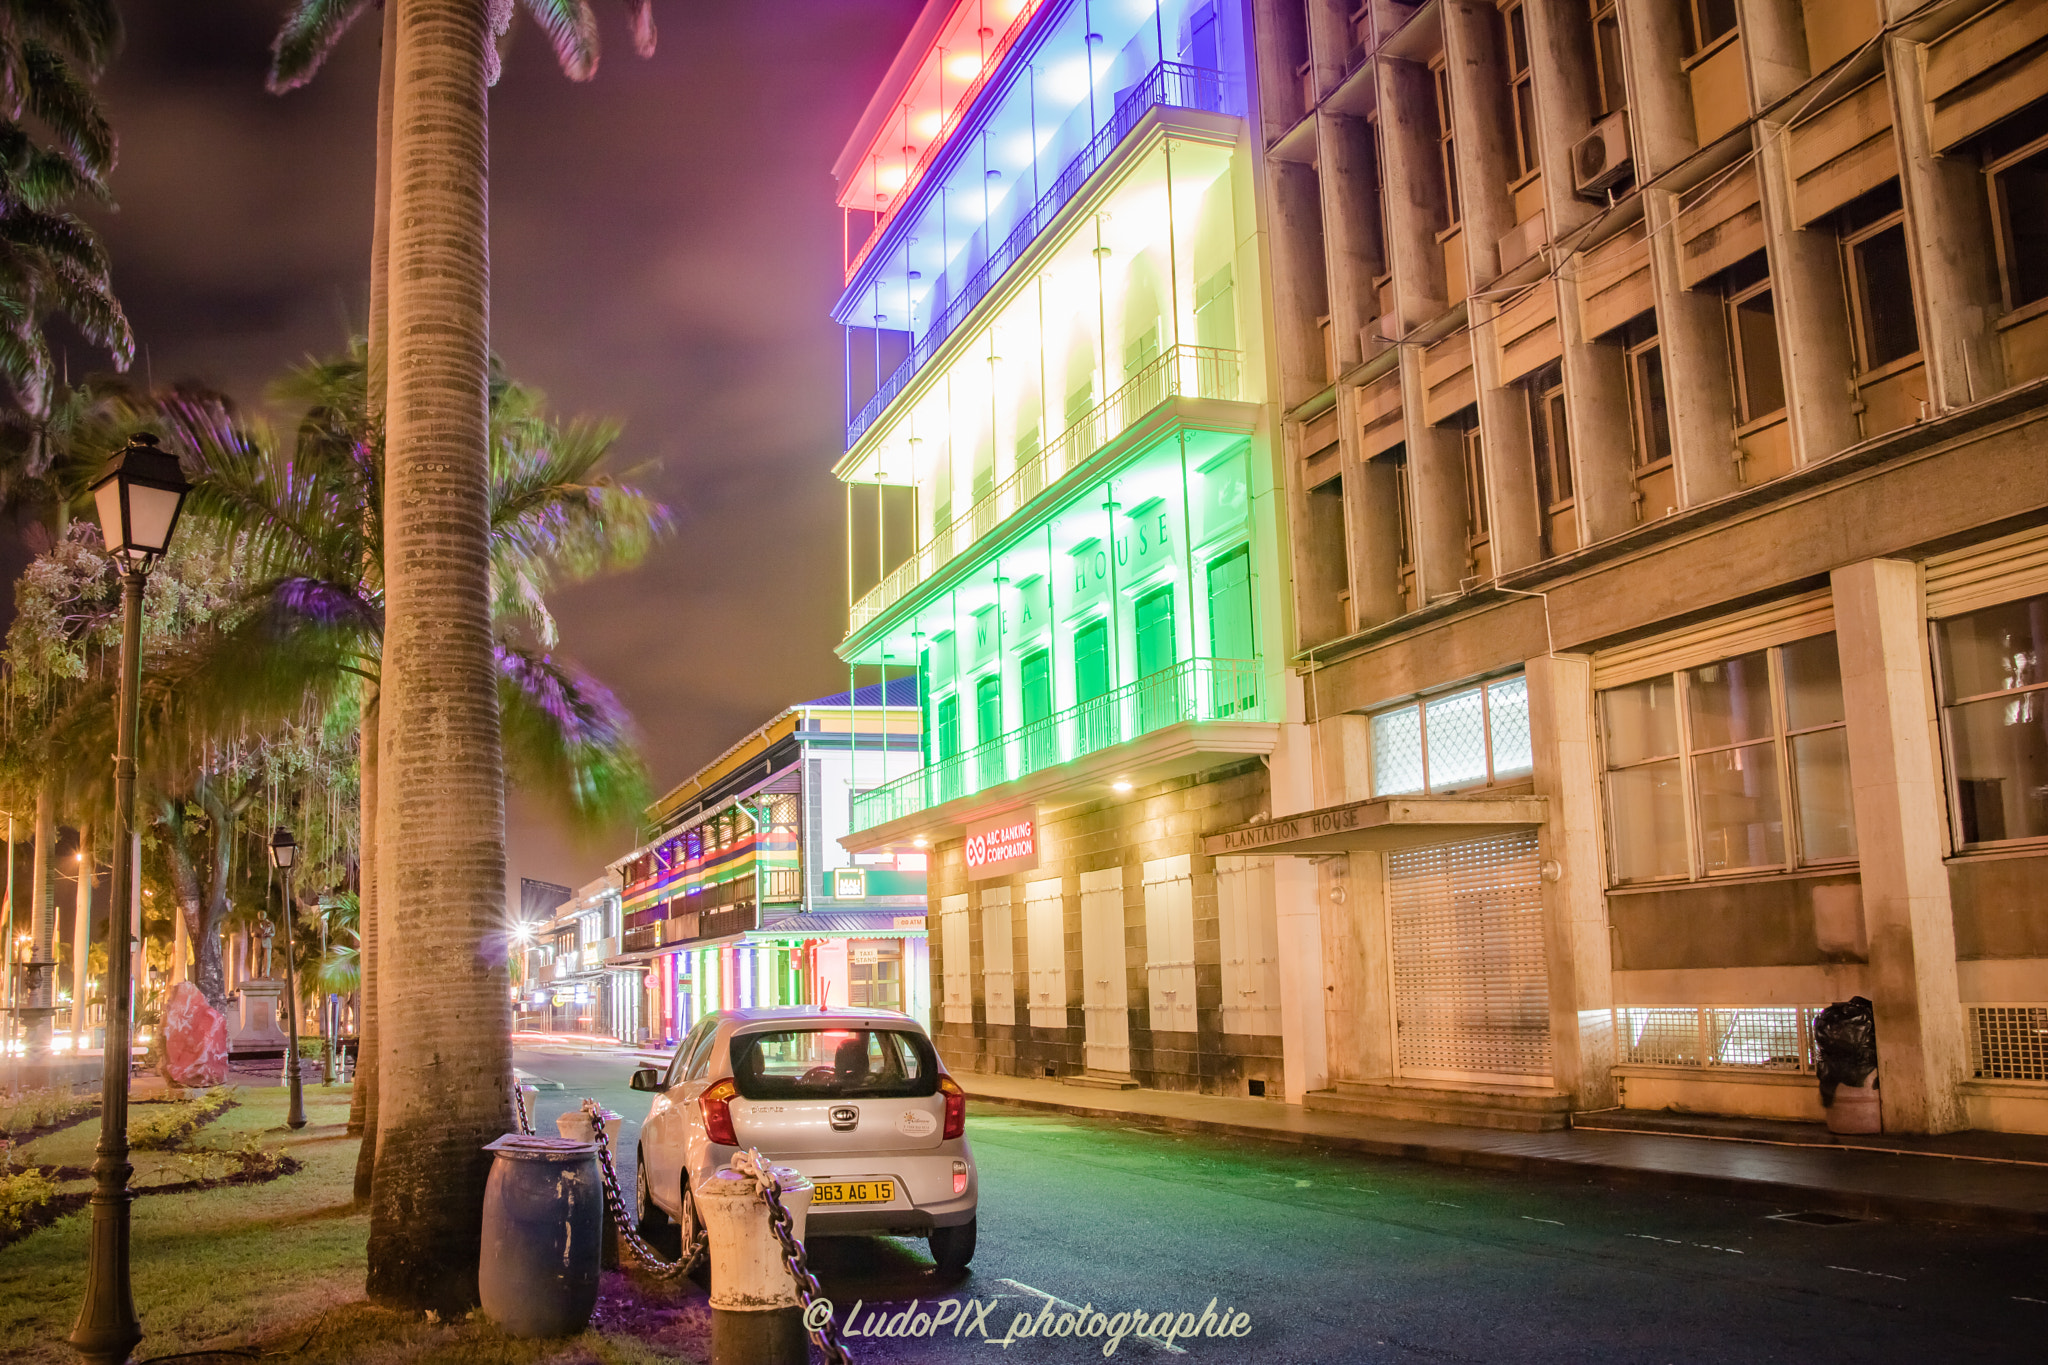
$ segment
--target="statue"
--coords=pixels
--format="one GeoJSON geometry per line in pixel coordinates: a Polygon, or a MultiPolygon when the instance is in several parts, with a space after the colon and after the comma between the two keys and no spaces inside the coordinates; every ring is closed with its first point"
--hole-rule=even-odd
{"type": "Polygon", "coordinates": [[[259,975],[266,980],[272,977],[272,942],[276,929],[266,917],[258,921],[253,930],[261,942],[262,954],[262,969],[259,975]]]}

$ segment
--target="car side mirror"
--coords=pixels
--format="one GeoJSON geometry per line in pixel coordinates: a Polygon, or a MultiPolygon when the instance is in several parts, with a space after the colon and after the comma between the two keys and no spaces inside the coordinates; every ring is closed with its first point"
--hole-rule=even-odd
{"type": "Polygon", "coordinates": [[[642,1067],[635,1070],[630,1080],[630,1088],[635,1091],[652,1092],[659,1092],[663,1090],[661,1071],[653,1067],[642,1067]]]}

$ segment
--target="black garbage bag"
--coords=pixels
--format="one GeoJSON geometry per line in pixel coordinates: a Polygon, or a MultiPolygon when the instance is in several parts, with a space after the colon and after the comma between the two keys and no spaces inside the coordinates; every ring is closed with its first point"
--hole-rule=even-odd
{"type": "Polygon", "coordinates": [[[1874,1010],[1869,999],[1860,996],[1828,1006],[1816,1016],[1813,1027],[1817,1074],[1823,1106],[1832,1107],[1837,1087],[1841,1085],[1860,1086],[1866,1084],[1877,1069],[1874,1010]]]}

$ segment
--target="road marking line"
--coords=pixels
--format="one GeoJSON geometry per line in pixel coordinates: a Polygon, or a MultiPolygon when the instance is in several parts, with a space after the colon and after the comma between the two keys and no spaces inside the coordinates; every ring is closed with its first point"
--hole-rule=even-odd
{"type": "Polygon", "coordinates": [[[1427,1201],[1428,1203],[1438,1206],[1454,1208],[1462,1208],[1463,1206],[1443,1201],[1427,1201]]]}
{"type": "Polygon", "coordinates": [[[1886,1278],[1897,1281],[1904,1282],[1906,1277],[1897,1275],[1834,1265],[1829,1265],[1827,1268],[1845,1272],[1874,1277],[1886,1278]]]}
{"type": "MultiPolygon", "coordinates": [[[[1061,1311],[1079,1314],[1080,1307],[1047,1292],[1008,1278],[999,1278],[996,1282],[1042,1298],[1061,1311]]],[[[1175,1355],[1186,1355],[1186,1350],[1160,1338],[1144,1335],[1130,1338],[1175,1355]]]]}
{"type": "Polygon", "coordinates": [[[1558,1220],[1554,1220],[1545,1218],[1539,1218],[1526,1215],[1520,1217],[1525,1221],[1529,1221],[1548,1224],[1563,1227],[1564,1223],[1558,1220]]]}
{"type": "Polygon", "coordinates": [[[2015,1295],[2013,1298],[2017,1301],[2040,1304],[2048,1304],[2048,1300],[2044,1300],[2015,1295]]]}
{"type": "Polygon", "coordinates": [[[1693,1243],[1682,1240],[1643,1234],[1623,1234],[1632,1238],[1655,1241],[1671,1245],[1688,1246],[1739,1255],[1747,1254],[1739,1249],[1725,1247],[1713,1244],[1693,1243]]]}

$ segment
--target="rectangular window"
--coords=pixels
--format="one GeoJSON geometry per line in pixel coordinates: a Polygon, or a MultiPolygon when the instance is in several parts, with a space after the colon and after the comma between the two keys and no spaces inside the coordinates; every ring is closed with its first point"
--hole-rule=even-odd
{"type": "Polygon", "coordinates": [[[1687,10],[1689,52],[1699,52],[1734,30],[1737,25],[1736,0],[1682,0],[1687,10]]]}
{"type": "Polygon", "coordinates": [[[2048,594],[1982,609],[1939,622],[1936,627],[1938,684],[1948,760],[1951,805],[1957,840],[1961,846],[1979,846],[2048,837],[2048,594]]]}
{"type": "Polygon", "coordinates": [[[1077,739],[1079,752],[1091,752],[1115,741],[1114,708],[1101,700],[1110,690],[1110,667],[1106,622],[1100,617],[1081,625],[1074,638],[1074,662],[1075,700],[1080,709],[1077,739]]]}
{"type": "Polygon", "coordinates": [[[1574,490],[1564,389],[1559,365],[1555,361],[1525,381],[1524,389],[1528,397],[1539,509],[1546,513],[1557,513],[1572,506],[1574,490]]]}
{"type": "Polygon", "coordinates": [[[1634,454],[1638,471],[1661,467],[1669,461],[1672,451],[1668,405],[1660,342],[1653,332],[1646,340],[1631,346],[1628,352],[1627,380],[1634,439],[1634,454]]]}
{"type": "Polygon", "coordinates": [[[1134,635],[1140,730],[1147,731],[1181,720],[1178,679],[1172,670],[1176,662],[1175,616],[1172,587],[1161,587],[1138,599],[1134,606],[1134,635]]]}
{"type": "Polygon", "coordinates": [[[1529,175],[1539,168],[1540,158],[1527,25],[1526,6],[1517,4],[1505,12],[1511,78],[1514,125],[1514,148],[1516,153],[1518,178],[1529,175]]]}
{"type": "Polygon", "coordinates": [[[1234,277],[1232,267],[1226,265],[1197,285],[1195,303],[1196,337],[1198,346],[1223,350],[1234,350],[1238,347],[1234,306],[1234,277]]]}
{"type": "Polygon", "coordinates": [[[1371,747],[1374,796],[1421,792],[1442,793],[1479,788],[1527,776],[1533,767],[1526,678],[1518,675],[1378,713],[1371,717],[1371,747]]]}
{"type": "Polygon", "coordinates": [[[1482,579],[1491,578],[1489,512],[1482,438],[1476,407],[1464,412],[1459,420],[1463,476],[1462,487],[1468,547],[1466,566],[1468,573],[1482,579]]]}
{"type": "Polygon", "coordinates": [[[1767,870],[1853,859],[1856,855],[1839,666],[1832,633],[1659,676],[1600,692],[1597,705],[1605,757],[1607,813],[1613,880],[1618,884],[1767,870]]]}
{"type": "Polygon", "coordinates": [[[1627,103],[1616,0],[1591,0],[1594,38],[1594,50],[1602,115],[1611,114],[1623,108],[1627,103]]]}
{"type": "Polygon", "coordinates": [[[1412,495],[1410,474],[1403,444],[1373,458],[1391,468],[1394,488],[1393,511],[1397,544],[1397,588],[1402,602],[1412,609],[1419,604],[1415,602],[1415,571],[1413,550],[1412,495]]]}
{"type": "Polygon", "coordinates": [[[1989,167],[1992,205],[1998,228],[1999,261],[2004,289],[2004,304],[2008,311],[2048,297],[2048,142],[2037,142],[2016,154],[2002,159],[1989,167]]]}
{"type": "Polygon", "coordinates": [[[1050,765],[1056,757],[1056,737],[1051,727],[1040,724],[1053,713],[1050,662],[1047,651],[1039,650],[1025,656],[1019,664],[1020,720],[1025,732],[1022,760],[1025,772],[1034,772],[1050,765]]]}
{"type": "Polygon", "coordinates": [[[1227,667],[1224,661],[1249,663],[1257,658],[1253,629],[1249,545],[1241,545],[1208,563],[1207,572],[1210,658],[1219,662],[1211,686],[1213,715],[1225,716],[1250,709],[1256,702],[1255,668],[1227,667]]]}
{"type": "Polygon", "coordinates": [[[1005,755],[1000,747],[992,745],[1003,733],[1001,683],[1000,674],[988,674],[976,682],[976,746],[981,752],[978,761],[977,785],[983,788],[998,784],[1005,780],[1005,755]]]}
{"type": "Polygon", "coordinates": [[[1844,265],[1849,287],[1859,365],[1865,373],[1920,351],[1901,199],[1895,182],[1867,195],[1842,211],[1844,265]]]}
{"type": "Polygon", "coordinates": [[[1740,422],[1751,422],[1784,410],[1786,398],[1771,285],[1764,258],[1759,254],[1726,271],[1726,317],[1740,422]]]}
{"type": "Polygon", "coordinates": [[[1457,181],[1456,154],[1449,76],[1444,60],[1440,58],[1432,67],[1434,83],[1439,149],[1439,167],[1442,183],[1445,219],[1442,225],[1443,231],[1458,225],[1462,218],[1457,181]]]}

